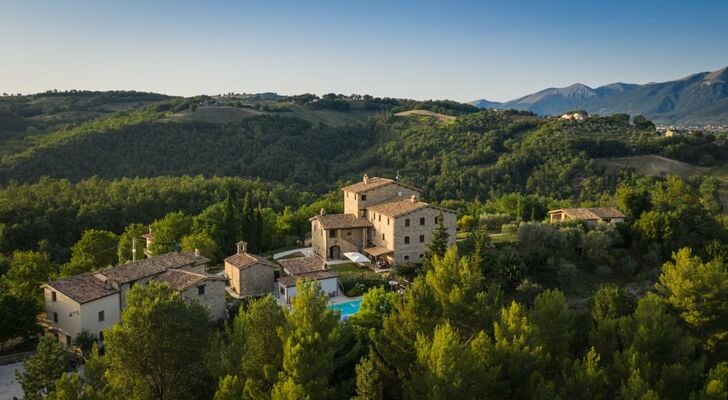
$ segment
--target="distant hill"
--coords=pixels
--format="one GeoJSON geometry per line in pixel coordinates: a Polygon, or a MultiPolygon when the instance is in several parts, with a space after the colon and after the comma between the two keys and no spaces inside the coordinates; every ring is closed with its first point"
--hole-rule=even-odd
{"type": "Polygon", "coordinates": [[[609,115],[617,113],[625,113],[633,115],[643,115],[657,123],[683,125],[728,124],[728,67],[716,71],[696,73],[678,80],[640,85],[623,83],[615,83],[594,88],[578,83],[565,88],[549,88],[511,101],[500,103],[483,100],[477,100],[470,103],[481,108],[491,108],[524,110],[543,115],[554,115],[577,109],[583,110],[601,115],[609,115]]]}

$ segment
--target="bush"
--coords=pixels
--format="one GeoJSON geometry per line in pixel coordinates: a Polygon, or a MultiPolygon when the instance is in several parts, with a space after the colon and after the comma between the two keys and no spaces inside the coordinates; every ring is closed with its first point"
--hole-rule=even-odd
{"type": "Polygon", "coordinates": [[[486,230],[491,231],[495,231],[502,228],[503,225],[510,223],[514,221],[514,217],[508,214],[500,213],[498,214],[485,214],[481,215],[480,219],[480,223],[484,226],[486,230]]]}
{"type": "Polygon", "coordinates": [[[345,278],[341,278],[340,281],[344,294],[348,297],[357,297],[362,295],[372,288],[377,287],[383,287],[388,290],[389,286],[387,281],[383,279],[361,278],[356,278],[349,277],[345,278]]]}
{"type": "Polygon", "coordinates": [[[506,223],[508,224],[503,224],[501,227],[501,231],[502,233],[511,234],[516,233],[518,230],[518,225],[514,223],[506,223]]]}

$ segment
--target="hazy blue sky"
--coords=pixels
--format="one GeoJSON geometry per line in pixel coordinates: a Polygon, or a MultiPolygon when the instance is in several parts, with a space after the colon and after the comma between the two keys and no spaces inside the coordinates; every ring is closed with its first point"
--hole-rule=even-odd
{"type": "Polygon", "coordinates": [[[182,95],[271,91],[287,94],[310,92],[364,93],[390,97],[506,100],[550,86],[565,86],[578,81],[593,86],[619,81],[640,83],[674,79],[691,73],[728,67],[728,1],[588,1],[406,1],[204,1],[66,1],[0,0],[0,91],[29,93],[52,89],[132,89],[182,95]]]}

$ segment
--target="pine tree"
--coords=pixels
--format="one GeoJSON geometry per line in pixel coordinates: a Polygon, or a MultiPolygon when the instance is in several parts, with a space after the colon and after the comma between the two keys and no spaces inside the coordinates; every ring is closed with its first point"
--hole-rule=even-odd
{"type": "Polygon", "coordinates": [[[281,330],[281,336],[283,340],[283,370],[279,375],[279,379],[273,389],[273,399],[291,399],[295,398],[328,399],[334,395],[331,379],[334,369],[334,356],[338,350],[340,329],[338,318],[327,306],[328,299],[316,281],[299,281],[296,288],[297,295],[293,298],[291,310],[285,313],[289,329],[281,330]]]}
{"type": "Polygon", "coordinates": [[[264,241],[264,223],[261,206],[259,203],[255,211],[255,242],[257,247],[255,251],[262,252],[266,247],[264,241]]]}
{"type": "Polygon", "coordinates": [[[223,228],[222,230],[224,234],[223,251],[226,254],[230,254],[234,251],[236,242],[238,241],[239,236],[238,232],[239,228],[239,222],[235,212],[234,202],[234,197],[233,192],[229,191],[224,202],[223,212],[223,228]]]}
{"type": "Polygon", "coordinates": [[[227,375],[219,381],[218,389],[216,391],[213,400],[238,400],[242,398],[242,387],[239,378],[236,376],[227,375]]]}
{"type": "Polygon", "coordinates": [[[357,394],[354,400],[383,400],[383,386],[376,360],[376,355],[374,352],[370,351],[369,355],[362,358],[356,367],[356,392],[357,394]]]}
{"type": "Polygon", "coordinates": [[[437,226],[433,232],[433,237],[427,245],[427,250],[423,258],[423,263],[426,268],[431,268],[433,257],[438,257],[442,258],[447,250],[449,239],[449,235],[444,225],[443,214],[441,211],[438,217],[438,222],[437,226]]]}
{"type": "Polygon", "coordinates": [[[248,243],[248,248],[253,252],[258,252],[257,245],[255,241],[255,222],[254,211],[252,205],[251,193],[247,192],[244,198],[240,219],[241,235],[242,239],[248,243]]]}
{"type": "Polygon", "coordinates": [[[50,335],[44,335],[39,342],[34,355],[25,360],[23,372],[16,371],[15,375],[23,390],[26,400],[37,400],[42,399],[54,390],[56,381],[63,375],[67,366],[67,361],[65,353],[56,336],[50,335]]]}

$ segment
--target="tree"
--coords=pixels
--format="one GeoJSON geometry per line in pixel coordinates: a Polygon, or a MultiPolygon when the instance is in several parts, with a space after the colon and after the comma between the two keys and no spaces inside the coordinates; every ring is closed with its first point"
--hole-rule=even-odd
{"type": "Polygon", "coordinates": [[[383,387],[376,360],[376,355],[371,350],[368,355],[362,358],[356,367],[356,392],[357,394],[354,400],[383,400],[383,387]]]}
{"type": "Polygon", "coordinates": [[[563,398],[568,399],[598,400],[608,398],[608,381],[606,371],[599,366],[600,357],[593,346],[588,353],[581,359],[575,360],[565,374],[565,383],[563,389],[563,398]]]}
{"type": "Polygon", "coordinates": [[[26,400],[38,400],[43,398],[54,390],[56,381],[63,375],[67,366],[67,360],[63,349],[56,336],[50,335],[44,335],[40,340],[33,355],[25,360],[23,372],[16,371],[15,375],[23,390],[26,400]]]}
{"type": "Polygon", "coordinates": [[[392,309],[392,304],[395,300],[392,298],[393,294],[386,292],[383,287],[375,287],[367,291],[364,295],[358,312],[349,318],[349,322],[359,334],[360,338],[367,339],[381,329],[384,316],[390,313],[392,309]]]}
{"type": "Polygon", "coordinates": [[[217,391],[215,393],[213,400],[238,400],[242,398],[242,387],[239,378],[235,376],[228,375],[220,380],[217,391]]]}
{"type": "Polygon", "coordinates": [[[97,400],[98,396],[94,392],[92,388],[85,386],[82,380],[76,372],[71,374],[62,374],[58,380],[56,381],[54,391],[50,393],[46,399],[49,400],[97,400]]]}
{"type": "Polygon", "coordinates": [[[209,380],[204,364],[204,359],[209,341],[208,315],[206,309],[198,303],[186,303],[179,294],[162,284],[151,283],[147,285],[136,285],[127,293],[127,308],[123,311],[120,324],[114,325],[105,338],[106,358],[112,385],[125,395],[140,399],[186,399],[203,398],[209,395],[207,389],[209,380]]]}
{"type": "Polygon", "coordinates": [[[34,302],[40,307],[42,304],[42,290],[40,287],[43,283],[47,282],[50,276],[57,272],[57,266],[50,259],[48,254],[39,252],[29,251],[15,251],[12,256],[9,270],[2,278],[2,285],[7,292],[21,299],[34,302]]]}
{"type": "Polygon", "coordinates": [[[117,250],[118,263],[125,263],[131,261],[133,258],[132,250],[134,241],[135,241],[136,255],[137,260],[144,258],[144,251],[145,241],[141,236],[148,232],[148,228],[143,225],[138,223],[127,225],[123,233],[119,236],[119,240],[117,250]]]}
{"type": "Polygon", "coordinates": [[[192,233],[185,236],[181,239],[181,249],[184,251],[192,251],[199,250],[202,255],[210,259],[214,265],[217,259],[216,255],[220,252],[217,244],[210,236],[207,232],[199,232],[197,233],[192,233]]]}
{"type": "Polygon", "coordinates": [[[172,251],[179,250],[179,245],[182,237],[190,233],[192,225],[192,218],[181,212],[173,212],[168,214],[163,218],[154,222],[152,226],[153,241],[150,247],[151,252],[156,255],[163,254],[172,251]]]}
{"type": "Polygon", "coordinates": [[[724,355],[728,353],[728,268],[724,262],[718,259],[704,263],[697,257],[693,256],[690,248],[684,248],[673,254],[673,260],[664,264],[662,270],[657,287],[658,291],[679,314],[681,318],[701,336],[705,338],[708,349],[712,350],[724,355]]]}
{"type": "Polygon", "coordinates": [[[568,358],[571,341],[574,335],[573,326],[574,318],[574,314],[568,307],[564,294],[558,290],[547,290],[536,296],[533,308],[529,314],[529,320],[533,324],[535,342],[543,348],[545,352],[549,354],[554,362],[560,363],[568,358]]]}
{"type": "Polygon", "coordinates": [[[241,373],[244,378],[244,394],[251,399],[258,399],[267,398],[276,381],[283,366],[283,342],[280,335],[271,333],[280,331],[286,328],[286,320],[283,311],[276,301],[271,295],[251,302],[247,311],[239,315],[235,322],[235,330],[242,332],[243,340],[241,359],[241,373]]]}
{"type": "Polygon", "coordinates": [[[84,357],[89,356],[96,341],[96,337],[87,330],[83,329],[73,340],[73,346],[81,350],[84,357]]]}
{"type": "Polygon", "coordinates": [[[278,381],[273,388],[272,399],[306,398],[325,399],[332,398],[334,391],[330,379],[334,369],[334,355],[337,351],[339,330],[340,330],[338,318],[327,306],[328,299],[316,281],[299,281],[296,288],[297,295],[293,298],[291,310],[285,313],[288,328],[280,333],[283,340],[283,368],[278,381]]]}
{"type": "Polygon", "coordinates": [[[461,340],[460,334],[446,322],[436,328],[432,340],[420,334],[416,342],[417,359],[411,379],[405,383],[408,398],[439,399],[476,399],[487,398],[489,390],[493,383],[479,366],[471,348],[461,340]]]}
{"type": "Polygon", "coordinates": [[[723,361],[709,371],[702,389],[697,397],[701,400],[725,400],[728,396],[728,362],[723,361]]]}
{"type": "Polygon", "coordinates": [[[449,239],[449,235],[444,225],[443,213],[440,212],[437,220],[438,222],[437,226],[433,232],[433,237],[427,245],[427,249],[423,258],[423,264],[428,267],[431,266],[432,260],[436,257],[443,257],[447,251],[449,239]]]}
{"type": "Polygon", "coordinates": [[[118,249],[119,239],[114,233],[107,231],[92,229],[85,231],[81,238],[72,248],[72,253],[71,260],[60,269],[63,276],[70,276],[99,269],[116,264],[118,260],[118,249]]]}
{"type": "Polygon", "coordinates": [[[39,332],[40,328],[37,323],[36,316],[40,309],[35,299],[28,299],[19,297],[13,294],[7,293],[0,287],[0,322],[0,350],[2,350],[2,344],[11,339],[19,337],[25,339],[29,338],[39,332]]]}
{"type": "Polygon", "coordinates": [[[427,272],[425,278],[427,285],[431,288],[445,319],[449,320],[456,328],[461,330],[466,336],[490,327],[500,307],[501,293],[497,288],[491,287],[486,290],[484,278],[479,267],[472,262],[468,257],[458,257],[457,248],[451,246],[442,257],[438,256],[432,260],[432,266],[427,272]]]}
{"type": "Polygon", "coordinates": [[[222,206],[222,219],[220,222],[220,226],[216,228],[222,232],[222,248],[224,253],[230,254],[234,251],[236,243],[241,237],[239,233],[241,221],[235,210],[235,201],[232,193],[228,192],[227,196],[222,206]]]}
{"type": "Polygon", "coordinates": [[[625,288],[610,284],[606,284],[599,287],[590,298],[588,303],[593,320],[598,321],[616,318],[630,314],[634,311],[635,305],[635,301],[625,288]]]}

